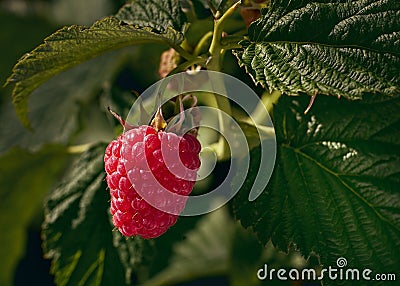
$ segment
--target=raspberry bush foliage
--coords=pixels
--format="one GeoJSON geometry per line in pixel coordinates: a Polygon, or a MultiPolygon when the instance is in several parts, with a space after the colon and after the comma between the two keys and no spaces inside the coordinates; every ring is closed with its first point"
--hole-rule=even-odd
{"type": "MultiPolygon", "coordinates": [[[[275,0],[265,1],[141,0],[105,2],[115,10],[97,15],[97,20],[79,19],[86,24],[59,26],[45,22],[35,32],[33,23],[39,23],[36,18],[25,20],[24,33],[38,35],[37,43],[20,43],[25,47],[17,54],[4,49],[6,71],[2,71],[0,147],[1,223],[4,232],[0,237],[3,266],[0,270],[0,285],[9,285],[18,280],[17,269],[27,242],[26,229],[41,226],[42,251],[45,258],[51,261],[50,274],[56,285],[171,285],[198,280],[221,285],[259,285],[272,282],[257,280],[257,270],[265,264],[275,268],[316,268],[335,266],[339,257],[346,257],[349,268],[370,269],[375,273],[393,273],[400,279],[400,4],[397,0],[275,0]],[[204,130],[200,155],[205,165],[208,150],[215,150],[216,165],[210,175],[194,184],[174,178],[160,162],[157,151],[169,138],[164,131],[157,132],[150,126],[138,127],[126,132],[107,110],[109,105],[124,118],[141,92],[162,77],[196,69],[224,72],[244,81],[256,92],[272,117],[277,141],[277,153],[274,171],[268,185],[254,201],[248,199],[260,162],[260,138],[255,138],[255,122],[246,119],[236,105],[213,94],[199,95],[197,104],[219,108],[235,118],[243,128],[250,146],[250,166],[246,179],[239,192],[228,204],[208,214],[186,217],[166,214],[141,201],[127,181],[129,169],[119,161],[121,142],[130,132],[135,133],[131,148],[143,149],[141,159],[152,161],[150,168],[168,190],[194,195],[206,193],[219,185],[229,169],[229,148],[215,148],[219,135],[204,130]]],[[[200,165],[197,139],[187,134],[183,154],[186,167],[196,172],[200,165]]],[[[179,114],[180,97],[160,106],[166,119],[179,114]]],[[[11,9],[1,13],[1,21],[10,20],[10,29],[17,29],[21,21],[12,14],[11,9]]],[[[313,285],[354,285],[354,281],[333,281],[325,278],[321,281],[312,281],[313,285]]],[[[17,41],[3,32],[1,42],[17,41]]],[[[370,281],[370,285],[386,285],[384,281],[370,281]]],[[[283,285],[292,285],[290,281],[278,281],[283,285]]],[[[183,102],[184,109],[194,105],[183,102]]]]}

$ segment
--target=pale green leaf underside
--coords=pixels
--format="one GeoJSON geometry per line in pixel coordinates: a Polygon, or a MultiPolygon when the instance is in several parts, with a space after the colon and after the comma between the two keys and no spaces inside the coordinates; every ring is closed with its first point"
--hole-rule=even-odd
{"type": "Polygon", "coordinates": [[[170,28],[166,28],[165,33],[156,33],[150,28],[139,28],[125,23],[114,17],[107,17],[95,23],[90,28],[79,26],[64,27],[45,39],[44,43],[22,57],[14,68],[12,74],[7,81],[8,84],[15,83],[12,95],[15,108],[18,116],[25,125],[29,125],[28,114],[28,97],[31,92],[54,75],[63,71],[84,61],[97,56],[103,53],[130,45],[144,43],[155,42],[172,45],[177,45],[184,39],[182,34],[170,28]]]}
{"type": "Polygon", "coordinates": [[[335,266],[337,257],[344,257],[348,260],[350,269],[360,267],[373,269],[375,273],[380,272],[390,273],[400,269],[400,178],[400,159],[399,148],[400,128],[399,99],[365,103],[340,101],[334,98],[319,97],[308,115],[304,117],[303,112],[309,103],[306,95],[296,98],[282,97],[274,110],[274,123],[277,135],[278,147],[277,162],[271,181],[259,198],[252,203],[247,200],[248,192],[252,184],[254,170],[258,170],[259,150],[252,151],[252,163],[249,177],[242,190],[235,199],[235,213],[245,227],[252,226],[262,241],[266,243],[271,237],[275,245],[284,250],[291,244],[295,244],[306,257],[313,253],[319,256],[322,264],[335,266]]]}
{"type": "Polygon", "coordinates": [[[278,0],[272,2],[270,7],[264,10],[261,18],[249,27],[249,40],[241,42],[244,50],[236,52],[240,65],[244,65],[255,81],[271,90],[277,89],[291,95],[297,95],[300,91],[310,95],[321,93],[338,97],[342,96],[353,99],[360,98],[367,92],[392,95],[400,92],[400,2],[393,0],[381,1],[369,0],[347,1],[298,1],[278,0]]]}

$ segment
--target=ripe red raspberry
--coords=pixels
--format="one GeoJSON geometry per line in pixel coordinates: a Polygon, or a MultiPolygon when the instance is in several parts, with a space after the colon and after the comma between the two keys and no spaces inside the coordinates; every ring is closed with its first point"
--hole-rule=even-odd
{"type": "Polygon", "coordinates": [[[106,149],[104,160],[107,175],[106,179],[110,190],[111,198],[111,206],[110,210],[113,217],[113,223],[123,235],[128,236],[138,235],[144,238],[155,238],[166,232],[168,228],[175,224],[178,216],[185,206],[187,197],[191,192],[197,176],[197,171],[200,166],[199,154],[201,146],[197,139],[193,135],[186,134],[182,137],[173,133],[161,131],[157,132],[152,126],[141,126],[132,129],[119,136],[117,140],[112,141],[106,149]],[[184,196],[176,198],[176,194],[184,196]]]}

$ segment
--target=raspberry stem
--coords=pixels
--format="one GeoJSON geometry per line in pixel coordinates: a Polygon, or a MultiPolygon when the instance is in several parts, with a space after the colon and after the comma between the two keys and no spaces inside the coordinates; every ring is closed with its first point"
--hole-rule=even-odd
{"type": "Polygon", "coordinates": [[[221,17],[214,20],[214,28],[212,41],[210,45],[209,51],[210,55],[210,60],[207,65],[208,69],[216,71],[220,71],[221,63],[221,55],[223,52],[223,48],[221,45],[221,40],[223,32],[224,27],[227,19],[233,14],[240,5],[241,1],[238,1],[227,10],[221,17]]]}
{"type": "Polygon", "coordinates": [[[171,46],[179,55],[187,60],[192,60],[196,58],[197,57],[193,55],[186,51],[185,49],[178,45],[171,45],[171,46]]]}
{"type": "Polygon", "coordinates": [[[194,50],[193,54],[197,56],[202,52],[206,45],[212,37],[214,32],[210,31],[203,35],[203,36],[199,41],[194,50]]]}
{"type": "MultiPolygon", "coordinates": [[[[213,37],[209,49],[210,56],[207,65],[207,70],[220,71],[223,57],[225,53],[225,48],[229,47],[222,45],[223,30],[227,20],[238,8],[242,1],[238,1],[233,5],[221,16],[215,16],[214,23],[213,37]]],[[[211,147],[216,152],[218,159],[225,160],[230,157],[229,148],[225,139],[222,135],[220,135],[218,142],[212,145],[211,147]]],[[[215,96],[214,94],[218,109],[230,115],[232,114],[229,100],[224,96],[215,96]]],[[[212,85],[215,86],[215,90],[225,90],[225,84],[223,79],[216,75],[212,80],[212,85]]],[[[224,130],[230,130],[223,118],[221,111],[218,116],[221,134],[224,134],[224,130]]]]}

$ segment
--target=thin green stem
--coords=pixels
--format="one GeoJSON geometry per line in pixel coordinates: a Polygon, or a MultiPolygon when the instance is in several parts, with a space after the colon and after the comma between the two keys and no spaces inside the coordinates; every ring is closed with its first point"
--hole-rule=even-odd
{"type": "MultiPolygon", "coordinates": [[[[221,43],[224,25],[226,21],[236,10],[241,2],[239,1],[229,8],[220,18],[216,17],[214,21],[213,37],[209,49],[210,58],[207,64],[207,70],[220,71],[225,47],[221,43]]],[[[228,98],[224,96],[218,95],[215,98],[217,106],[220,111],[218,115],[220,134],[218,142],[211,147],[216,152],[218,159],[225,160],[230,157],[229,148],[225,139],[222,135],[229,130],[229,127],[223,118],[222,111],[230,115],[232,114],[230,103],[228,98]]],[[[217,75],[212,78],[212,85],[214,85],[215,90],[226,91],[224,79],[217,75]]]]}
{"type": "Polygon", "coordinates": [[[171,71],[167,76],[172,75],[180,72],[185,71],[192,66],[198,64],[202,66],[205,66],[207,59],[204,57],[195,57],[190,60],[184,62],[179,65],[171,71]]]}
{"type": "Polygon", "coordinates": [[[203,36],[199,41],[194,50],[193,55],[198,56],[202,51],[206,45],[207,43],[213,35],[213,33],[214,32],[210,31],[203,35],[203,36]]]}
{"type": "Polygon", "coordinates": [[[221,67],[221,51],[224,49],[221,45],[221,41],[223,30],[225,24],[227,19],[233,14],[240,5],[241,1],[238,2],[231,6],[221,17],[214,20],[214,25],[213,38],[209,50],[210,56],[210,60],[207,66],[209,70],[219,71],[221,67]]]}
{"type": "Polygon", "coordinates": [[[177,53],[178,51],[179,55],[189,61],[190,60],[192,60],[197,57],[193,55],[188,52],[180,46],[178,45],[173,45],[171,46],[177,53]]]}

